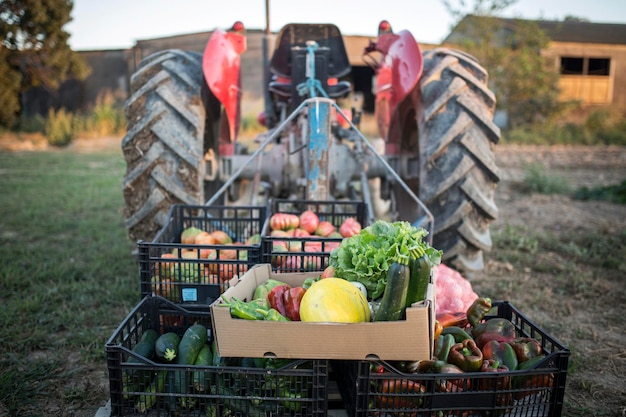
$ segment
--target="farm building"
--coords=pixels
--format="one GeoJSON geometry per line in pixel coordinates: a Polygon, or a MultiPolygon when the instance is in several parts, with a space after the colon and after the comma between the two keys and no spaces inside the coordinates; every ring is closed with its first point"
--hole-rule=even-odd
{"type": "MultiPolygon", "coordinates": [[[[550,40],[547,47],[541,54],[553,61],[555,71],[559,72],[559,84],[560,96],[563,101],[570,100],[578,101],[584,106],[616,105],[626,108],[626,24],[594,23],[574,20],[564,21],[536,21],[538,26],[550,40]]],[[[504,19],[485,18],[469,15],[459,22],[443,43],[456,43],[471,35],[471,26],[488,24],[487,19],[500,31],[496,39],[506,37],[508,31],[515,31],[515,19],[504,19]]]]}
{"type": "MultiPolygon", "coordinates": [[[[539,26],[551,40],[543,54],[554,60],[554,69],[560,73],[559,87],[562,100],[579,100],[584,107],[614,105],[626,108],[626,24],[611,24],[574,21],[537,21],[539,26]]],[[[159,50],[174,48],[202,53],[212,32],[201,32],[153,39],[138,40],[132,49],[89,51],[80,51],[92,69],[91,75],[83,82],[68,82],[57,92],[51,94],[39,89],[33,89],[24,96],[24,107],[26,115],[45,114],[48,107],[64,107],[72,111],[87,109],[106,93],[122,101],[130,94],[130,78],[143,58],[159,50]]],[[[242,56],[242,86],[245,99],[243,103],[262,105],[262,43],[264,31],[256,29],[247,29],[247,49],[242,56]]],[[[373,111],[372,85],[374,72],[362,60],[363,49],[374,37],[343,35],[350,62],[353,68],[351,80],[354,84],[355,90],[363,93],[365,111],[373,111]]],[[[476,16],[467,16],[450,34],[443,43],[458,41],[468,35],[459,29],[466,19],[472,19],[476,16]]],[[[500,19],[505,29],[512,27],[513,19],[500,19]]],[[[432,49],[438,45],[420,44],[422,50],[432,49]]],[[[274,33],[270,38],[270,49],[273,44],[274,33]]],[[[243,108],[244,115],[250,109],[243,108]]]]}

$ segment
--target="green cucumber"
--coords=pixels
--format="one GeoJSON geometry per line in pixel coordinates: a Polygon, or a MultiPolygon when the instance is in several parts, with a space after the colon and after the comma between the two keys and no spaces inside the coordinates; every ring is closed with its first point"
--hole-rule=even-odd
{"type": "Polygon", "coordinates": [[[178,346],[180,342],[180,338],[177,333],[172,332],[168,332],[158,337],[155,343],[155,354],[158,359],[165,362],[170,362],[174,360],[177,356],[178,350],[178,346]]]}
{"type": "MultiPolygon", "coordinates": [[[[210,346],[207,344],[205,344],[200,351],[195,361],[194,365],[204,367],[211,366],[213,361],[213,355],[210,346]]],[[[203,392],[206,390],[207,384],[207,379],[210,378],[211,374],[210,372],[202,371],[193,371],[193,383],[195,391],[203,392]]],[[[208,386],[211,382],[210,380],[208,386]]]]}
{"type": "Polygon", "coordinates": [[[410,279],[410,270],[408,264],[408,259],[404,258],[397,258],[390,266],[387,272],[387,282],[378,310],[375,316],[375,321],[393,321],[403,319],[406,308],[406,302],[410,279]]]}
{"type": "Polygon", "coordinates": [[[411,255],[409,263],[410,273],[409,289],[407,294],[406,307],[409,308],[413,303],[422,301],[426,299],[428,284],[430,283],[431,275],[431,265],[427,255],[422,248],[417,248],[411,252],[411,255]]]}

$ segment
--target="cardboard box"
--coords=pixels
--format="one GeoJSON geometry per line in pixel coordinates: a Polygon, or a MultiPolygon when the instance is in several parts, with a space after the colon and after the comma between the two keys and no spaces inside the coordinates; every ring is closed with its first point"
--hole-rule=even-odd
{"type": "MultiPolygon", "coordinates": [[[[358,360],[372,359],[389,360],[419,360],[431,358],[435,316],[434,295],[434,282],[430,283],[427,300],[416,304],[406,310],[406,320],[386,322],[350,323],[325,323],[279,322],[246,320],[231,317],[229,309],[223,306],[221,297],[211,305],[211,314],[219,355],[226,357],[267,357],[313,359],[335,359],[358,360]]],[[[255,288],[270,277],[287,283],[292,286],[299,286],[306,278],[319,276],[320,272],[285,273],[273,274],[269,264],[260,264],[252,268],[239,279],[235,278],[223,296],[227,298],[234,296],[243,300],[249,300],[252,296],[255,288]]]]}

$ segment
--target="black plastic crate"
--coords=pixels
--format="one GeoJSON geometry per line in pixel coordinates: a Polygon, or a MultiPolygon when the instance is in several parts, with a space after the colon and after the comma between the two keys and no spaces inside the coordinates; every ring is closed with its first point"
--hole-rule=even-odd
{"type": "Polygon", "coordinates": [[[458,374],[415,373],[411,374],[401,372],[390,363],[382,361],[333,361],[332,366],[337,372],[338,384],[349,416],[384,416],[388,417],[429,416],[471,416],[560,417],[562,410],[570,351],[555,339],[548,335],[507,302],[493,303],[497,308],[496,314],[487,318],[502,317],[510,320],[515,324],[519,337],[532,337],[539,340],[547,356],[534,369],[503,372],[477,372],[458,374]],[[390,390],[400,394],[389,394],[390,390]]]}
{"type": "Polygon", "coordinates": [[[354,218],[360,223],[362,227],[366,227],[366,207],[363,201],[329,201],[287,200],[275,199],[270,201],[267,218],[263,227],[262,238],[262,263],[270,263],[274,272],[298,272],[321,271],[328,266],[330,252],[338,247],[343,238],[339,237],[324,237],[316,236],[296,237],[270,236],[270,217],[276,213],[285,213],[299,215],[306,210],[310,210],[317,214],[320,220],[330,222],[338,231],[343,221],[348,218],[354,218]],[[283,248],[289,249],[286,252],[283,248]]]}
{"type": "Polygon", "coordinates": [[[208,309],[188,309],[183,306],[158,297],[147,296],[139,302],[115,331],[106,344],[112,416],[133,416],[137,415],[162,416],[240,416],[326,416],[328,403],[327,393],[329,366],[327,360],[304,360],[274,361],[272,366],[248,366],[250,360],[239,358],[227,358],[226,362],[238,365],[214,366],[193,366],[154,362],[133,353],[133,349],[146,331],[153,329],[160,334],[172,331],[182,336],[189,325],[200,323],[210,329],[210,315],[208,309]],[[204,384],[204,390],[198,388],[194,379],[197,375],[204,384]],[[160,377],[163,382],[159,390],[150,391],[150,385],[158,386],[160,377]]]}
{"type": "Polygon", "coordinates": [[[268,208],[255,206],[207,206],[173,205],[170,211],[168,223],[160,231],[152,242],[139,241],[137,246],[139,259],[141,297],[148,295],[159,295],[178,303],[202,304],[209,305],[229,287],[229,280],[246,272],[249,267],[261,262],[261,248],[260,237],[268,208]],[[180,239],[182,231],[189,227],[194,227],[210,233],[220,230],[225,232],[233,240],[234,244],[182,244],[180,239]]]}

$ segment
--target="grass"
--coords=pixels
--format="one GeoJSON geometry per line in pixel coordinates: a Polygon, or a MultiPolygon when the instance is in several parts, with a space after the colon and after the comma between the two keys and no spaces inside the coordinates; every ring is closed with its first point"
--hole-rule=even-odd
{"type": "Polygon", "coordinates": [[[0,330],[4,356],[0,364],[0,414],[4,407],[12,416],[43,414],[44,397],[52,395],[67,395],[71,401],[70,408],[101,406],[106,402],[108,391],[87,386],[89,372],[106,373],[105,342],[138,298],[139,288],[136,263],[131,256],[132,245],[123,226],[121,182],[125,166],[123,158],[118,153],[80,154],[65,152],[0,154],[0,193],[6,197],[0,207],[0,281],[4,284],[0,298],[0,330]],[[86,376],[84,387],[66,387],[63,380],[75,369],[86,376]],[[71,391],[54,392],[56,385],[71,391]]]}
{"type": "MultiPolygon", "coordinates": [[[[121,183],[126,166],[120,152],[80,153],[64,150],[50,152],[0,153],[0,192],[4,197],[0,209],[0,278],[3,288],[0,298],[0,338],[4,354],[0,360],[0,414],[13,416],[58,415],[92,416],[108,399],[105,343],[139,298],[139,280],[136,262],[130,255],[133,245],[127,237],[123,223],[121,183]]],[[[564,415],[571,416],[601,415],[603,407],[582,401],[596,391],[598,382],[590,379],[590,368],[607,369],[601,362],[617,364],[619,358],[603,356],[603,351],[590,357],[588,351],[617,330],[606,332],[584,321],[591,314],[618,330],[623,309],[607,307],[624,305],[623,290],[619,290],[625,273],[626,232],[615,233],[568,231],[559,235],[543,230],[506,226],[493,232],[494,249],[487,258],[510,268],[499,277],[473,283],[477,293],[497,299],[510,299],[532,314],[543,314],[539,322],[573,348],[564,415]],[[578,324],[566,308],[572,304],[582,320],[578,324]]],[[[539,170],[538,175],[528,177],[527,182],[542,182],[547,174],[539,170]]],[[[616,402],[616,390],[603,394],[603,400],[616,402]]],[[[613,403],[605,409],[616,409],[613,403]]],[[[560,189],[552,186],[545,190],[560,189]]]]}
{"type": "Polygon", "coordinates": [[[534,162],[534,163],[525,164],[523,167],[525,173],[524,182],[530,191],[545,194],[566,194],[571,192],[571,188],[566,179],[563,177],[550,172],[539,163],[534,162]]]}
{"type": "Polygon", "coordinates": [[[584,201],[595,200],[607,201],[620,204],[626,204],[626,179],[620,183],[621,184],[592,188],[584,187],[576,191],[574,195],[575,199],[584,201]]]}
{"type": "Polygon", "coordinates": [[[524,186],[528,191],[546,194],[570,194],[575,200],[588,201],[606,201],[618,204],[626,204],[626,179],[619,184],[592,188],[584,187],[573,190],[565,177],[551,172],[539,163],[535,162],[523,165],[524,173],[524,186]]]}

